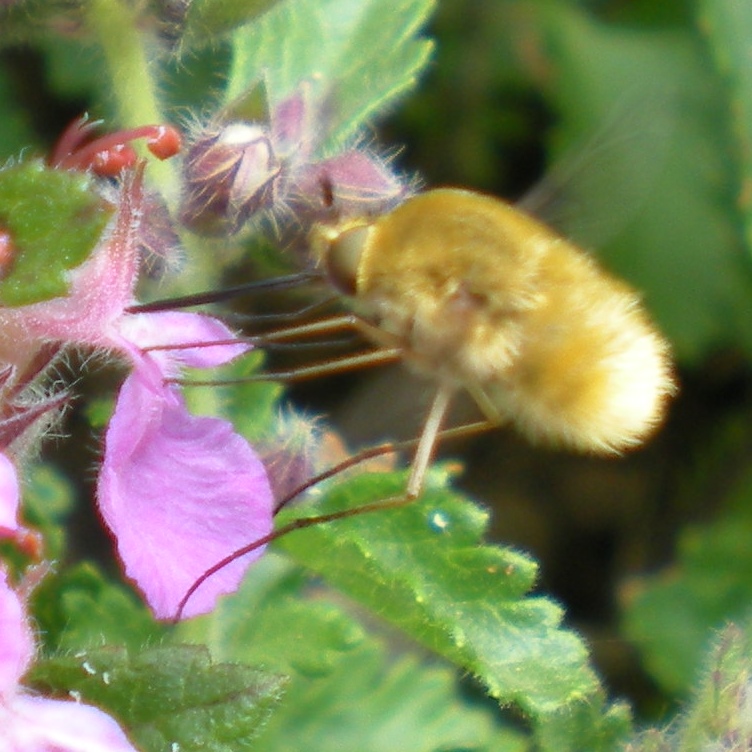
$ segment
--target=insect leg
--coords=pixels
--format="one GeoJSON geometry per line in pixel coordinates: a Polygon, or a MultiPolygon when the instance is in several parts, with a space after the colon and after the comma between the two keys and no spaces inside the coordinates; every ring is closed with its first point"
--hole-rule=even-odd
{"type": "Polygon", "coordinates": [[[209,386],[223,386],[247,383],[257,381],[281,381],[288,382],[301,381],[339,373],[359,368],[391,363],[399,360],[402,356],[401,350],[393,349],[381,349],[339,358],[316,364],[294,368],[284,371],[268,372],[231,379],[220,379],[200,380],[176,378],[165,379],[165,383],[173,383],[186,387],[209,386]]]}
{"type": "MultiPolygon", "coordinates": [[[[391,363],[404,358],[404,352],[397,337],[382,332],[376,343],[378,349],[346,356],[307,366],[298,367],[285,371],[270,372],[236,379],[214,379],[207,381],[198,380],[168,379],[169,383],[175,383],[185,386],[204,386],[227,385],[257,381],[265,381],[276,380],[289,382],[316,378],[369,366],[391,363]]],[[[376,328],[354,314],[345,314],[282,329],[246,339],[260,346],[343,331],[355,331],[364,334],[373,340],[372,330],[376,328]]],[[[149,347],[150,350],[175,349],[174,345],[160,346],[149,347]]],[[[220,344],[233,344],[237,340],[230,340],[221,342],[203,343],[210,346],[220,344]]],[[[190,343],[179,346],[183,348],[200,347],[202,343],[190,343]]]]}
{"type": "Polygon", "coordinates": [[[439,387],[435,395],[421,433],[418,446],[413,461],[406,489],[405,495],[407,502],[416,499],[420,494],[424,485],[425,475],[438,439],[440,429],[455,390],[453,386],[443,383],[439,387]]]}
{"type": "MultiPolygon", "coordinates": [[[[380,511],[404,505],[416,498],[405,495],[380,500],[356,507],[322,515],[298,518],[268,534],[234,551],[202,573],[186,592],[178,605],[173,622],[180,621],[186,604],[201,585],[222,569],[243,556],[292,532],[309,527],[372,512],[380,511]]],[[[428,442],[425,428],[420,438],[397,442],[389,442],[366,449],[311,478],[278,502],[277,512],[311,488],[369,459],[379,456],[409,449],[422,444],[430,448],[420,453],[430,455],[430,451],[439,440],[462,438],[483,432],[495,426],[490,421],[485,420],[440,431],[436,430],[432,433],[432,442],[428,442]]],[[[429,414],[438,418],[437,429],[446,408],[445,404],[441,415],[433,407],[429,414]]],[[[433,404],[440,402],[438,393],[433,404]]],[[[424,477],[426,467],[421,473],[424,477]]]]}

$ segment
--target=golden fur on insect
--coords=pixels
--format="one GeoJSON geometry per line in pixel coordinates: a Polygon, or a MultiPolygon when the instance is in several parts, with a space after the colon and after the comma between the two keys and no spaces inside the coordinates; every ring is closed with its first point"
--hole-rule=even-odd
{"type": "Polygon", "coordinates": [[[413,196],[391,212],[376,218],[351,220],[314,231],[313,253],[353,298],[356,311],[377,327],[376,344],[403,347],[406,362],[421,373],[468,390],[492,423],[511,420],[528,436],[593,452],[617,453],[641,442],[661,420],[667,396],[674,391],[668,347],[648,319],[636,291],[603,271],[588,255],[529,216],[499,200],[459,189],[436,189],[413,196]]]}

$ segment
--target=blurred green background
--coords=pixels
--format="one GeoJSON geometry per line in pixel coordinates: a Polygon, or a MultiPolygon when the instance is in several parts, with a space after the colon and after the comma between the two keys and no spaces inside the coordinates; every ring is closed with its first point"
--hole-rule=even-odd
{"type": "MultiPolygon", "coordinates": [[[[670,406],[666,424],[644,448],[618,460],[593,459],[530,446],[507,429],[443,451],[446,457],[464,457],[465,468],[458,485],[493,507],[494,536],[532,552],[542,563],[541,589],[563,600],[571,622],[586,632],[609,686],[634,698],[644,712],[661,714],[694,677],[699,649],[727,619],[742,618],[751,604],[749,545],[752,527],[748,473],[752,436],[749,428],[752,313],[748,183],[750,146],[748,56],[752,48],[752,14],[742,2],[460,2],[444,0],[430,29],[438,41],[436,60],[416,93],[378,130],[382,143],[404,145],[396,162],[419,173],[427,185],[462,185],[529,204],[538,214],[597,255],[606,266],[635,284],[674,349],[681,392],[670,406]]],[[[370,376],[334,407],[336,422],[360,442],[418,430],[422,414],[415,407],[425,389],[397,371],[370,376]]]]}
{"type": "MultiPolygon", "coordinates": [[[[681,392],[670,406],[667,422],[645,448],[618,460],[599,460],[529,446],[509,430],[444,448],[444,456],[464,459],[459,485],[494,508],[494,537],[529,551],[542,562],[541,589],[561,599],[572,623],[589,635],[598,665],[615,692],[629,695],[645,713],[661,713],[688,690],[701,648],[727,619],[742,618],[752,603],[752,498],[750,408],[750,358],[752,354],[752,71],[752,5],[732,0],[635,0],[579,2],[572,0],[442,0],[427,32],[438,40],[435,60],[412,96],[375,126],[374,137],[408,176],[417,173],[425,185],[461,185],[526,203],[539,215],[599,256],[605,265],[643,291],[647,307],[674,347],[681,392]]],[[[0,161],[27,147],[46,149],[67,123],[102,97],[95,64],[73,27],[67,37],[44,37],[6,45],[0,55],[0,161]]],[[[291,390],[292,399],[309,412],[327,415],[353,445],[418,433],[427,389],[397,369],[357,377],[337,378],[291,390]]],[[[192,75],[211,80],[217,49],[191,58],[192,75]]],[[[87,431],[83,409],[71,414],[70,431],[87,431]]],[[[93,374],[92,391],[102,392],[102,373],[93,374]]],[[[93,534],[82,517],[81,540],[93,534]]],[[[91,460],[78,458],[84,476],[91,460]]],[[[456,421],[468,414],[460,404],[456,421]]]]}

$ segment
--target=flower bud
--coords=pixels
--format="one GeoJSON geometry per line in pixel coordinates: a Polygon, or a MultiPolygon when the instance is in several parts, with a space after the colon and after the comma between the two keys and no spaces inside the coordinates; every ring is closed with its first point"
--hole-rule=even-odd
{"type": "Polygon", "coordinates": [[[292,493],[303,484],[310,480],[320,469],[318,460],[320,437],[320,432],[316,421],[294,413],[280,415],[274,436],[268,438],[259,450],[260,455],[272,489],[275,506],[289,502],[292,493]]]}
{"type": "Polygon", "coordinates": [[[290,188],[291,202],[297,213],[313,223],[344,219],[348,217],[377,215],[390,210],[406,198],[410,191],[409,186],[402,182],[388,167],[386,163],[364,150],[352,149],[334,157],[313,163],[301,169],[294,177],[294,182],[290,188]]]}
{"type": "Polygon", "coordinates": [[[180,214],[182,223],[201,235],[236,234],[253,215],[274,205],[282,167],[275,154],[269,132],[264,126],[237,122],[208,129],[189,147],[184,166],[184,195],[180,214]]]}
{"type": "Polygon", "coordinates": [[[271,114],[271,136],[278,153],[286,158],[296,155],[300,159],[309,158],[314,144],[314,135],[316,126],[322,126],[315,120],[316,109],[311,107],[310,98],[310,87],[306,84],[302,84],[295,93],[278,103],[274,108],[271,114]]]}

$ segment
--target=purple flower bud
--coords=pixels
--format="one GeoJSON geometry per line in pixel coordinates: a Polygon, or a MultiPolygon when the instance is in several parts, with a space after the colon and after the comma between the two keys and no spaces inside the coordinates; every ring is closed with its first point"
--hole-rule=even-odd
{"type": "Polygon", "coordinates": [[[310,480],[320,470],[318,458],[320,438],[317,421],[292,413],[288,415],[281,415],[276,428],[275,435],[262,444],[258,451],[271,485],[275,508],[287,503],[291,494],[303,484],[310,480]]]}
{"type": "Polygon", "coordinates": [[[344,218],[374,216],[391,210],[412,193],[415,186],[396,175],[388,162],[366,148],[350,148],[323,159],[315,159],[329,128],[331,102],[325,97],[312,98],[311,81],[303,81],[292,94],[274,104],[267,123],[236,122],[223,125],[215,122],[193,141],[185,160],[184,176],[185,182],[180,221],[200,235],[232,235],[240,231],[245,223],[260,212],[273,213],[275,229],[286,246],[292,249],[302,248],[312,223],[338,221],[344,218]]]}
{"type": "Polygon", "coordinates": [[[255,213],[274,207],[282,167],[275,153],[269,130],[261,125],[236,122],[219,127],[212,126],[196,139],[187,152],[184,169],[184,195],[180,214],[182,223],[199,234],[206,235],[236,234],[255,213]]]}
{"type": "Polygon", "coordinates": [[[409,195],[410,187],[404,183],[392,172],[384,161],[364,150],[352,149],[334,157],[308,165],[297,173],[290,188],[291,198],[290,202],[298,215],[310,222],[338,220],[351,216],[366,216],[380,214],[393,208],[409,195]]]}
{"type": "Polygon", "coordinates": [[[277,104],[271,115],[271,133],[273,142],[279,154],[289,159],[296,152],[300,159],[309,158],[313,145],[313,113],[309,101],[310,97],[308,85],[302,85],[297,92],[277,104]]]}

